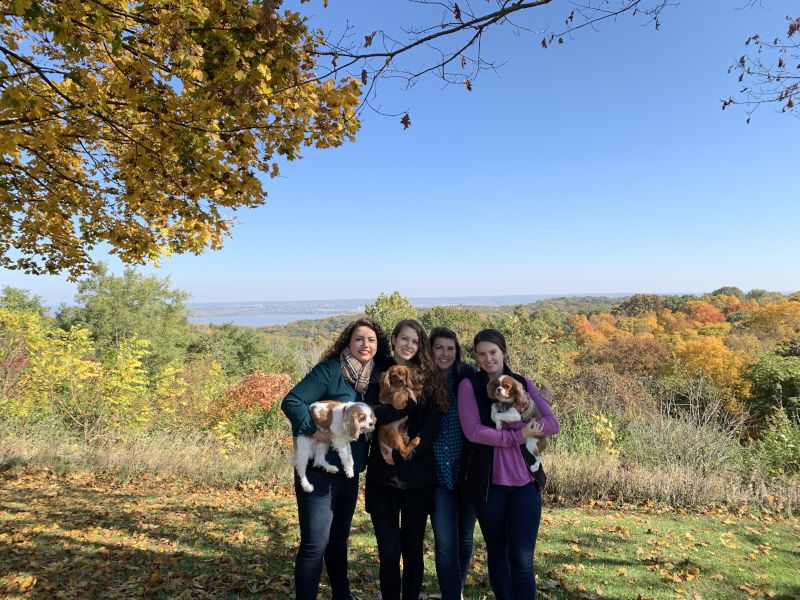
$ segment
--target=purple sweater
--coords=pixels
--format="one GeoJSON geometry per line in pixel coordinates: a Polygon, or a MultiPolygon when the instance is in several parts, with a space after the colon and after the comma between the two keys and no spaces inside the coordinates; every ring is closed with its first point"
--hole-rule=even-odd
{"type": "MultiPolygon", "coordinates": [[[[492,483],[507,486],[522,486],[532,482],[533,476],[526,464],[519,447],[526,441],[520,430],[525,426],[525,422],[503,423],[503,428],[499,430],[481,424],[473,388],[469,379],[463,379],[458,387],[458,405],[459,417],[464,434],[468,440],[475,443],[494,446],[492,483]]],[[[559,433],[560,428],[557,420],[551,408],[531,381],[526,378],[526,388],[542,416],[539,420],[543,427],[543,436],[551,436],[559,433]]]]}

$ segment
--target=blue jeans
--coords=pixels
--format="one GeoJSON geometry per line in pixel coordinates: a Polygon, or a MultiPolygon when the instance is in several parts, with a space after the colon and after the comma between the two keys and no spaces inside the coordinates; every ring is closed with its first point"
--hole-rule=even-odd
{"type": "Polygon", "coordinates": [[[472,501],[466,494],[462,494],[437,484],[435,491],[435,509],[431,516],[431,522],[435,540],[435,560],[437,577],[443,600],[460,600],[472,557],[473,545],[473,536],[476,519],[472,501]]]}
{"type": "Polygon", "coordinates": [[[295,488],[300,528],[300,543],[295,563],[295,588],[297,600],[316,600],[324,560],[333,600],[345,600],[351,598],[348,573],[347,543],[358,494],[358,475],[349,479],[341,473],[331,474],[310,467],[307,472],[308,479],[314,486],[313,492],[307,493],[299,486],[299,479],[295,474],[295,488]]]}
{"type": "Polygon", "coordinates": [[[533,558],[541,515],[542,501],[538,484],[533,482],[520,488],[490,484],[487,501],[475,500],[475,510],[486,545],[489,578],[496,600],[532,600],[536,594],[533,558]]]}

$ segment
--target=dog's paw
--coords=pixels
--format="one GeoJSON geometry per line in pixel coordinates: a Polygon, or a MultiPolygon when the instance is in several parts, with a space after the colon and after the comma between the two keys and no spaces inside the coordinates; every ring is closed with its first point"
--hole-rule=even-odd
{"type": "Polygon", "coordinates": [[[333,474],[337,473],[339,472],[339,468],[334,465],[326,464],[328,465],[323,465],[324,470],[328,473],[333,474]]]}
{"type": "Polygon", "coordinates": [[[303,490],[308,493],[313,492],[314,488],[313,484],[312,484],[306,479],[302,479],[300,483],[303,490]]]}
{"type": "Polygon", "coordinates": [[[345,468],[344,470],[346,477],[351,478],[355,477],[354,476],[354,470],[351,466],[350,468],[345,468]]]}

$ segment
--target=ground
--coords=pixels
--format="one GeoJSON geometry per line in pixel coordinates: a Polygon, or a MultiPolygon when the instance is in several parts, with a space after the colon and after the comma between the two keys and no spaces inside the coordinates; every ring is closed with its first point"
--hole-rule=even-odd
{"type": "MultiPolygon", "coordinates": [[[[0,473],[0,598],[291,598],[293,561],[299,537],[293,493],[288,486],[269,487],[255,481],[232,489],[221,489],[147,476],[129,480],[87,473],[58,473],[30,467],[19,467],[0,473]]],[[[541,598],[700,599],[775,598],[800,600],[800,519],[791,515],[753,511],[745,507],[734,512],[716,506],[691,514],[676,509],[590,504],[578,507],[548,503],[545,507],[536,554],[537,579],[541,598]]],[[[359,503],[353,530],[350,558],[354,592],[363,599],[378,599],[377,554],[369,520],[359,503]]],[[[471,599],[491,598],[482,541],[477,535],[475,560],[465,596],[471,599]]],[[[426,547],[427,573],[423,592],[433,599],[438,592],[433,567],[433,544],[429,538],[426,547]]],[[[324,580],[320,598],[330,597],[324,580]]]]}

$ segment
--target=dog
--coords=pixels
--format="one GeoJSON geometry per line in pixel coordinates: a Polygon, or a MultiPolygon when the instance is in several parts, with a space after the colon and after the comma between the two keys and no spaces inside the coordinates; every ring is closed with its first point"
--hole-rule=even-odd
{"type": "MultiPolygon", "coordinates": [[[[397,410],[402,410],[406,407],[409,397],[409,390],[413,390],[415,394],[419,394],[423,390],[414,384],[412,373],[409,368],[401,365],[392,365],[381,375],[380,384],[379,401],[383,404],[389,404],[397,410]]],[[[420,437],[410,439],[407,430],[408,417],[378,427],[378,441],[382,457],[387,464],[395,465],[391,450],[397,450],[405,461],[409,458],[420,443],[420,437]]]]}
{"type": "Polygon", "coordinates": [[[397,410],[405,409],[409,396],[408,390],[414,388],[413,384],[411,370],[407,367],[400,365],[393,365],[383,372],[380,379],[380,384],[379,401],[383,404],[390,404],[397,410]]]}
{"type": "MultiPolygon", "coordinates": [[[[491,380],[487,386],[487,396],[494,401],[491,408],[491,418],[494,422],[497,430],[501,430],[503,422],[516,422],[521,420],[521,412],[526,406],[529,396],[522,384],[509,375],[502,375],[491,380]]],[[[530,471],[534,473],[539,470],[541,463],[541,454],[546,448],[549,441],[545,438],[530,437],[525,440],[525,447],[534,459],[529,466],[530,471]]],[[[533,406],[534,418],[540,418],[541,414],[534,401],[533,406]]]]}
{"type": "Polygon", "coordinates": [[[300,435],[295,440],[295,451],[292,456],[291,462],[298,474],[302,489],[307,492],[312,492],[314,487],[307,478],[306,474],[308,462],[313,458],[313,465],[321,467],[329,473],[338,473],[338,467],[327,462],[325,456],[329,447],[333,447],[340,457],[345,475],[349,478],[354,477],[354,462],[349,442],[355,441],[360,435],[370,436],[375,429],[376,419],[374,412],[368,404],[361,402],[343,403],[332,400],[321,400],[310,405],[309,410],[311,417],[320,432],[330,431],[333,437],[330,444],[318,441],[309,435],[300,435]]]}

